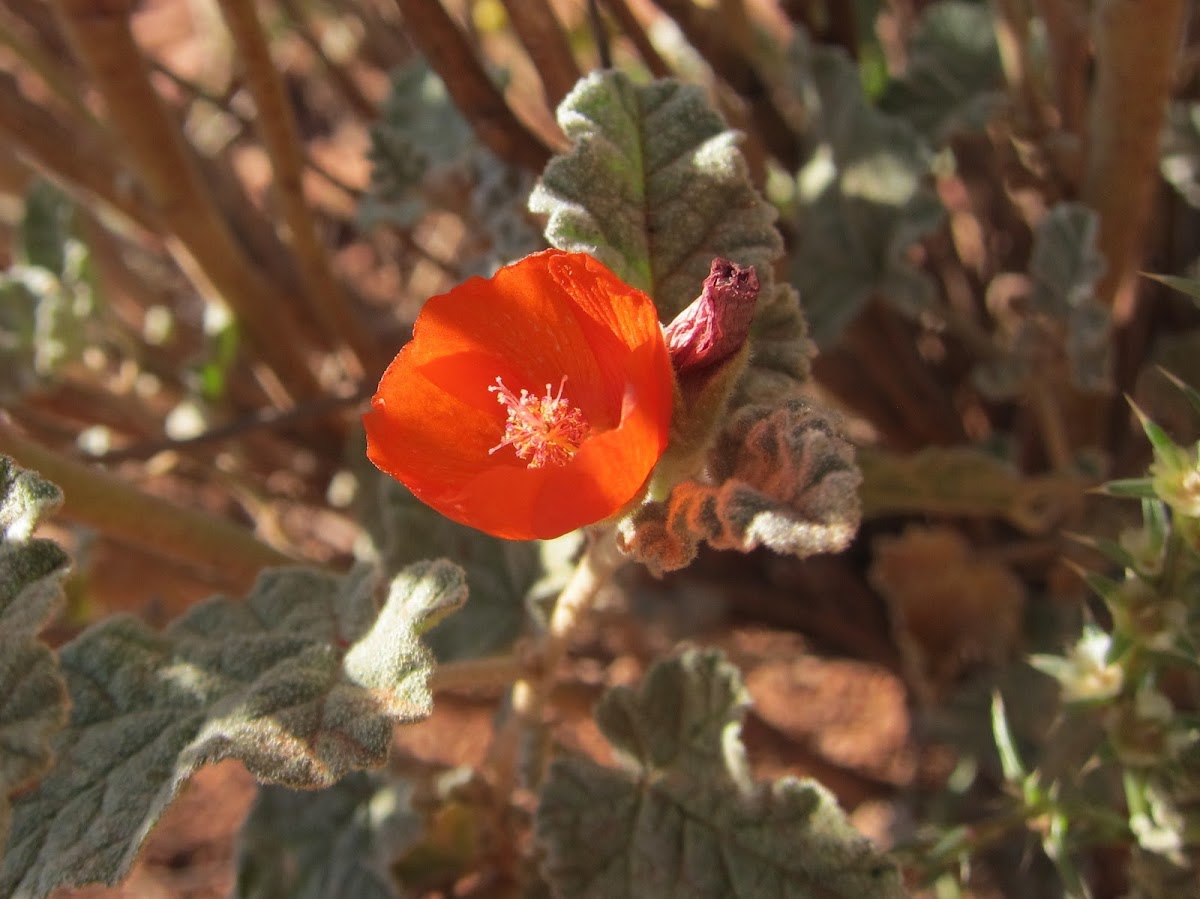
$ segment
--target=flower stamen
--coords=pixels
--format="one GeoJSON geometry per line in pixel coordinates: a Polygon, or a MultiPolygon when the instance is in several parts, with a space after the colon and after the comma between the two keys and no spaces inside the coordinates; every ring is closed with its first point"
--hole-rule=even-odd
{"type": "Polygon", "coordinates": [[[564,374],[556,394],[552,394],[551,385],[547,383],[545,397],[536,397],[523,388],[518,396],[504,384],[500,377],[496,377],[496,384],[487,389],[497,394],[498,402],[506,408],[508,415],[502,441],[488,452],[492,454],[511,444],[519,458],[526,461],[529,468],[540,468],[548,464],[564,465],[572,458],[590,430],[581,410],[562,397],[566,379],[564,374]]]}

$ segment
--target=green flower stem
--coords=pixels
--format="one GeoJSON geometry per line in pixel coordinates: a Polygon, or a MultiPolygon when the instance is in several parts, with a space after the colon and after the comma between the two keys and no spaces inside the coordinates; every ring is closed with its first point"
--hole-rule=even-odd
{"type": "Polygon", "coordinates": [[[63,516],[122,540],[178,560],[200,565],[218,574],[232,586],[249,585],[263,567],[294,564],[295,560],[257,539],[254,534],[237,525],[142,492],[113,475],[70,458],[20,435],[11,425],[0,418],[0,454],[9,455],[21,465],[37,472],[63,489],[64,499],[63,516]]]}

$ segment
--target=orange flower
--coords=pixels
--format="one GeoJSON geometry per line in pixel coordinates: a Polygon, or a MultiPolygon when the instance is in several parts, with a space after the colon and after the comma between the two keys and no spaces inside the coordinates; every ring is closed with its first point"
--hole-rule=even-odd
{"type": "Polygon", "coordinates": [[[496,536],[511,539],[550,538],[609,517],[637,497],[666,446],[672,410],[673,373],[653,302],[587,255],[547,249],[501,269],[490,279],[474,278],[426,302],[415,324],[413,337],[385,371],[365,420],[370,461],[444,516],[496,536]]]}

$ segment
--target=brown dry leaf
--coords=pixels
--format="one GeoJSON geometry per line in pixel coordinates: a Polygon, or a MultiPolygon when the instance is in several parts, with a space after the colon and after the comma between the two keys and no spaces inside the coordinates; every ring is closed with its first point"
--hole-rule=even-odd
{"type": "Polygon", "coordinates": [[[1012,653],[1019,638],[1026,595],[1022,581],[1003,563],[980,557],[958,532],[947,527],[931,528],[910,525],[900,537],[881,538],[874,543],[874,560],[869,573],[870,580],[889,605],[895,639],[901,650],[911,687],[922,701],[933,702],[974,663],[1000,663],[1012,653]]]}

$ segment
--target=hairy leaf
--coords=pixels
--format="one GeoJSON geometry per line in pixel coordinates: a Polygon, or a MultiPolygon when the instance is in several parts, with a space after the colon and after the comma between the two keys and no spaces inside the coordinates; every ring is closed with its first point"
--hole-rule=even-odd
{"type": "Polygon", "coordinates": [[[595,720],[625,764],[620,769],[605,768],[581,757],[556,760],[542,791],[536,822],[537,837],[546,850],[545,873],[557,895],[577,899],[745,897],[832,897],[885,899],[905,895],[895,867],[845,821],[832,796],[816,783],[786,777],[769,784],[753,782],[739,737],[740,721],[749,700],[737,671],[715,652],[692,651],[653,666],[639,690],[616,688],[602,697],[595,720]]]}
{"type": "Polygon", "coordinates": [[[423,59],[393,71],[389,92],[380,120],[371,127],[369,159],[372,165],[370,188],[359,210],[359,222],[366,229],[382,223],[411,227],[424,213],[424,202],[415,191],[431,167],[460,159],[470,144],[471,128],[454,105],[441,79],[423,59]]]}
{"type": "Polygon", "coordinates": [[[427,716],[432,702],[427,683],[432,660],[416,634],[461,603],[466,592],[461,570],[445,561],[413,564],[393,580],[386,603],[377,611],[376,577],[366,565],[345,576],[294,567],[265,572],[244,601],[217,597],[194,608],[159,634],[128,616],[106,619],[63,648],[59,655],[73,705],[70,722],[53,744],[59,763],[37,788],[15,803],[11,846],[0,872],[0,896],[43,897],[56,887],[120,880],[148,832],[195,768],[237,757],[262,781],[307,788],[328,786],[349,772],[383,764],[394,724],[427,716]]]}
{"type": "Polygon", "coordinates": [[[574,145],[568,153],[551,159],[529,201],[531,210],[548,215],[546,237],[555,248],[594,255],[627,282],[653,297],[663,321],[670,321],[696,297],[715,257],[755,266],[761,285],[759,315],[752,333],[756,354],[767,368],[798,378],[805,377],[809,356],[802,317],[793,292],[775,289],[772,264],[782,252],[782,241],[774,226],[776,212],[751,185],[736,136],[707,102],[700,88],[668,79],[640,86],[618,71],[593,72],[579,82],[558,108],[558,122],[574,145]],[[769,316],[769,329],[760,323],[769,316]]]}
{"type": "Polygon", "coordinates": [[[839,48],[815,46],[799,35],[788,54],[792,88],[810,114],[812,155],[800,174],[799,249],[790,262],[793,281],[799,289],[814,339],[821,345],[832,344],[872,297],[879,295],[910,316],[918,314],[927,307],[934,293],[933,282],[910,262],[908,249],[940,224],[944,212],[929,184],[931,155],[924,141],[908,123],[871,107],[864,96],[853,61],[839,48]]]}
{"type": "Polygon", "coordinates": [[[1048,212],[1036,229],[1029,271],[1032,285],[1028,311],[1007,334],[1008,351],[1000,358],[977,368],[973,376],[979,387],[991,397],[1008,398],[1020,391],[1037,373],[1050,345],[1066,356],[1072,382],[1082,390],[1102,391],[1111,387],[1111,317],[1108,307],[1095,295],[1095,286],[1107,267],[1098,247],[1099,219],[1094,211],[1078,203],[1060,203],[1048,212]]]}
{"type": "Polygon", "coordinates": [[[398,899],[399,893],[389,869],[391,862],[420,834],[422,822],[409,805],[410,787],[405,783],[382,783],[371,775],[361,773],[349,776],[330,788],[317,791],[296,791],[274,786],[263,787],[241,833],[235,898],[243,899],[398,899]]]}
{"type": "Polygon", "coordinates": [[[424,637],[440,661],[479,657],[506,649],[525,631],[530,603],[555,592],[570,571],[559,550],[572,542],[568,537],[555,541],[512,541],[499,539],[445,518],[420,502],[402,484],[366,465],[360,467],[359,517],[371,544],[366,554],[378,560],[385,571],[396,571],[416,560],[435,556],[449,558],[463,568],[472,600],[463,611],[444,620],[424,637]]]}
{"type": "Polygon", "coordinates": [[[19,468],[9,459],[0,455],[0,857],[7,840],[11,817],[9,797],[14,790],[27,786],[49,766],[51,759],[50,739],[67,720],[66,692],[53,652],[35,638],[62,601],[61,581],[69,564],[65,552],[51,541],[30,538],[39,520],[62,502],[60,490],[31,472],[19,468]]]}
{"type": "Polygon", "coordinates": [[[987,5],[963,0],[944,0],[925,8],[918,21],[908,48],[908,63],[903,76],[889,83],[881,102],[881,108],[908,121],[932,142],[941,141],[957,128],[982,129],[1002,98],[1003,74],[991,8],[987,5]]]}
{"type": "Polygon", "coordinates": [[[855,535],[860,519],[857,489],[862,478],[855,464],[853,446],[838,432],[836,420],[798,399],[744,406],[733,415],[709,457],[710,480],[684,480],[674,487],[665,501],[645,503],[619,525],[622,549],[657,572],[680,569],[694,560],[702,541],[715,548],[748,552],[760,546],[801,557],[843,549],[855,535]]]}

